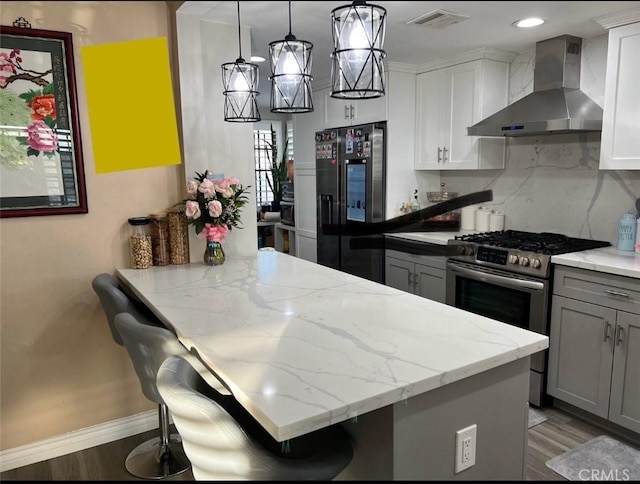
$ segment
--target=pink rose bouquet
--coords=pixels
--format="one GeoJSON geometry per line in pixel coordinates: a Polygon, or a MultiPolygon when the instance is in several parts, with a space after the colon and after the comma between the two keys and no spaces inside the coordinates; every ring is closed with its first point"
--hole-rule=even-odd
{"type": "Polygon", "coordinates": [[[199,238],[205,238],[209,241],[224,242],[227,234],[232,228],[240,225],[240,215],[242,207],[247,203],[248,199],[247,195],[249,187],[244,187],[237,178],[232,177],[217,179],[212,179],[207,176],[208,170],[201,174],[196,171],[196,177],[192,180],[188,180],[186,188],[185,213],[188,224],[194,225],[196,233],[199,238]]]}

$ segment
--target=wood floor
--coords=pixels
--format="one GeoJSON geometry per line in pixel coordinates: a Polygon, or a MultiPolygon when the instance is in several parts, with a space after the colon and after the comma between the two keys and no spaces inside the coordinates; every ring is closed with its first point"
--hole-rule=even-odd
{"type": "MultiPolygon", "coordinates": [[[[1,473],[0,480],[141,480],[129,475],[124,466],[125,459],[130,450],[139,444],[157,435],[156,430],[145,433],[64,456],[1,473]]],[[[540,409],[549,419],[529,430],[528,460],[526,480],[566,480],[545,466],[546,461],[596,437],[608,433],[600,428],[553,406],[540,409]]],[[[191,471],[187,471],[169,480],[194,480],[191,471]]]]}

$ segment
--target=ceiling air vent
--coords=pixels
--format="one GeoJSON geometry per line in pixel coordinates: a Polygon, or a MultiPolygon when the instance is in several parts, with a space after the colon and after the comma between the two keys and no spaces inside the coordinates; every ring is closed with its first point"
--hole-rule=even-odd
{"type": "Polygon", "coordinates": [[[442,10],[435,10],[407,22],[408,26],[413,24],[438,29],[443,29],[459,22],[469,19],[470,17],[442,10]]]}

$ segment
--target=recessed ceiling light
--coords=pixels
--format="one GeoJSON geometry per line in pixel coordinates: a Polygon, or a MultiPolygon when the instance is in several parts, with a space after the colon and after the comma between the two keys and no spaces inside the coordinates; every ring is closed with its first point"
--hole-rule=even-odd
{"type": "Polygon", "coordinates": [[[264,62],[266,59],[260,56],[251,56],[250,59],[253,62],[258,62],[256,63],[264,62]]]}
{"type": "Polygon", "coordinates": [[[530,17],[532,18],[528,18],[522,19],[517,21],[512,24],[513,25],[520,28],[525,28],[538,26],[544,23],[545,22],[542,18],[530,17]]]}

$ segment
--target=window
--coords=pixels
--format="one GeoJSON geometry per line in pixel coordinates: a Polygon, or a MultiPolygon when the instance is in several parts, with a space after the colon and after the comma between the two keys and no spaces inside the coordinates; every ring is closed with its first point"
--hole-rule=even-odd
{"type": "Polygon", "coordinates": [[[287,147],[287,160],[294,160],[294,149],[293,124],[291,121],[287,121],[286,125],[287,147]]]}
{"type": "Polygon", "coordinates": [[[253,129],[254,141],[255,183],[256,203],[257,207],[270,204],[273,200],[273,193],[271,188],[272,176],[272,160],[280,161],[282,149],[286,150],[287,160],[294,160],[293,133],[293,124],[290,120],[285,123],[280,121],[262,121],[254,124],[258,129],[253,129]]]}
{"type": "Polygon", "coordinates": [[[269,129],[258,129],[253,131],[254,135],[255,184],[256,202],[256,206],[268,205],[273,199],[273,194],[270,187],[272,179],[272,173],[271,171],[272,161],[277,153],[276,143],[276,133],[269,129]]]}

